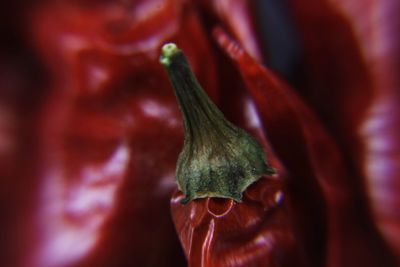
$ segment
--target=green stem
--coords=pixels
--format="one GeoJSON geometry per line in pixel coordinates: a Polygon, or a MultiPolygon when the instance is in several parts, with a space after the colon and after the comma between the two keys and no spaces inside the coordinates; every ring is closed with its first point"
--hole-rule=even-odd
{"type": "Polygon", "coordinates": [[[270,175],[274,173],[273,169],[267,165],[264,153],[258,142],[243,130],[238,128],[228,121],[217,107],[213,104],[196,79],[183,52],[171,43],[163,46],[160,61],[167,71],[180,107],[183,117],[185,133],[184,147],[178,159],[176,175],[179,188],[186,196],[184,203],[196,198],[213,197],[230,198],[240,201],[243,192],[249,185],[257,180],[263,175],[270,175]]]}

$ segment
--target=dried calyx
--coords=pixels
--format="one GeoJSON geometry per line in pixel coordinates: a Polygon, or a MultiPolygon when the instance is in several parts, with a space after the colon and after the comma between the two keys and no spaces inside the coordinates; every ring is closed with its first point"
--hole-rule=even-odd
{"type": "Polygon", "coordinates": [[[186,196],[182,202],[186,203],[194,199],[210,197],[230,198],[240,202],[243,193],[249,185],[258,180],[263,175],[270,175],[276,172],[267,164],[263,149],[256,140],[243,130],[231,124],[211,101],[198,82],[191,70],[187,59],[182,51],[173,43],[163,45],[160,61],[167,71],[183,116],[185,135],[184,146],[177,163],[176,176],[179,188],[186,196]]]}

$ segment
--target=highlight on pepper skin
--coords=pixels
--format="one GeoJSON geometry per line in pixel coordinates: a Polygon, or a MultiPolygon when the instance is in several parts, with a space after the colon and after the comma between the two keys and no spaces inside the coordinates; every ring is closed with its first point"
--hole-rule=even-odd
{"type": "MultiPolygon", "coordinates": [[[[169,267],[242,267],[247,266],[400,267],[400,187],[399,183],[400,123],[399,37],[398,33],[400,2],[394,0],[366,1],[356,0],[321,1],[309,3],[298,0],[202,0],[82,1],[15,0],[1,2],[0,7],[0,109],[0,199],[2,215],[0,222],[0,266],[15,267],[169,267]],[[207,96],[230,124],[243,130],[255,140],[275,174],[258,172],[236,200],[203,193],[211,184],[226,191],[245,181],[237,157],[233,161],[226,150],[243,157],[238,145],[218,145],[220,130],[207,120],[194,119],[191,129],[207,129],[198,134],[192,133],[197,142],[185,141],[185,122],[164,66],[159,62],[162,46],[172,42],[185,53],[193,75],[207,96]],[[185,146],[190,159],[194,160],[195,151],[205,151],[216,167],[205,162],[199,189],[186,171],[177,172],[179,154],[185,146]],[[205,169],[216,176],[214,171],[224,165],[235,171],[220,180],[204,178],[205,169]],[[177,180],[189,183],[200,199],[185,198],[187,191],[177,180]]],[[[201,112],[190,93],[182,104],[201,112]]]]}

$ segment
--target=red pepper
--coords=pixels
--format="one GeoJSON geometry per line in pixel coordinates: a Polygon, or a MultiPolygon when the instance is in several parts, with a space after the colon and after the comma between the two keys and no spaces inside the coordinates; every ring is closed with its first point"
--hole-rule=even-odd
{"type": "Polygon", "coordinates": [[[398,167],[400,148],[399,138],[400,134],[399,124],[400,120],[400,79],[398,74],[400,69],[400,39],[398,34],[400,1],[385,0],[381,1],[321,1],[306,5],[301,1],[289,0],[297,31],[301,38],[305,54],[305,61],[303,66],[304,78],[300,85],[304,96],[324,121],[338,141],[353,178],[352,192],[359,197],[358,202],[363,202],[368,204],[359,204],[359,208],[372,215],[375,225],[396,254],[398,263],[400,263],[400,219],[398,210],[400,206],[399,189],[399,174],[398,167]]]}
{"type": "Polygon", "coordinates": [[[37,207],[34,219],[37,223],[35,241],[31,243],[31,256],[26,258],[25,266],[184,266],[184,259],[170,218],[168,205],[170,195],[175,187],[174,178],[175,161],[182,142],[182,134],[179,114],[165,75],[158,63],[158,50],[162,43],[172,38],[187,48],[198,73],[209,87],[211,95],[215,94],[215,80],[214,65],[209,46],[197,17],[190,7],[177,1],[164,1],[157,7],[158,1],[147,1],[137,5],[132,9],[122,3],[108,3],[86,5],[82,2],[65,1],[39,6],[32,19],[34,36],[42,56],[52,75],[51,91],[42,115],[41,134],[41,163],[35,200],[37,207]],[[196,40],[196,47],[191,46],[192,39],[196,40]]]}
{"type": "Polygon", "coordinates": [[[261,180],[250,187],[244,194],[243,203],[237,203],[233,200],[225,200],[210,198],[193,201],[186,205],[179,202],[184,198],[181,192],[176,192],[171,201],[172,215],[185,252],[188,259],[188,265],[192,267],[201,266],[304,266],[301,250],[297,246],[288,214],[281,179],[261,178],[261,180]]]}
{"type": "MultiPolygon", "coordinates": [[[[161,63],[166,67],[183,115],[185,134],[185,143],[178,162],[176,175],[179,187],[183,192],[176,192],[171,200],[172,215],[190,266],[294,266],[302,266],[305,260],[302,255],[302,247],[296,244],[296,239],[293,233],[289,215],[286,208],[283,185],[284,169],[278,171],[278,176],[260,178],[260,174],[273,174],[270,168],[265,169],[259,160],[264,160],[256,142],[246,134],[225,120],[223,116],[208,99],[193,76],[183,53],[173,44],[168,44],[163,47],[161,63]],[[248,189],[242,187],[242,183],[254,182],[253,178],[260,179],[248,189]]],[[[275,158],[274,163],[281,167],[275,158]]]]}

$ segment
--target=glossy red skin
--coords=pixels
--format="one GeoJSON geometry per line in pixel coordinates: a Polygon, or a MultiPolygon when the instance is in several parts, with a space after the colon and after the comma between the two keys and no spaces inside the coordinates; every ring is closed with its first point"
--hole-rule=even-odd
{"type": "Polygon", "coordinates": [[[400,79],[398,74],[400,70],[400,39],[398,32],[400,21],[398,14],[400,7],[399,1],[388,0],[378,1],[373,0],[367,1],[315,1],[311,4],[305,4],[301,1],[289,0],[295,20],[295,26],[301,38],[305,53],[303,94],[332,131],[339,141],[349,166],[353,169],[354,177],[358,177],[354,182],[353,193],[363,195],[378,228],[397,256],[400,265],[400,194],[399,174],[400,136],[400,79]]]}
{"type": "Polygon", "coordinates": [[[185,261],[170,217],[168,205],[170,196],[175,187],[174,175],[176,159],[183,142],[181,120],[173,93],[165,73],[158,61],[160,46],[167,41],[175,41],[185,50],[199,78],[206,86],[210,95],[216,97],[214,62],[210,53],[210,48],[197,17],[189,6],[177,1],[163,1],[164,7],[153,10],[155,2],[147,1],[134,5],[135,9],[122,3],[96,3],[86,6],[78,1],[60,1],[39,6],[32,14],[32,35],[44,63],[51,72],[50,94],[47,98],[40,125],[41,149],[37,193],[29,199],[36,206],[33,219],[36,234],[29,244],[28,256],[21,257],[21,266],[185,266],[185,261]],[[150,9],[140,21],[133,11],[142,12],[148,4],[150,9]],[[196,40],[196,47],[192,46],[192,40],[196,40]]]}
{"type": "Polygon", "coordinates": [[[241,204],[233,200],[212,198],[198,199],[184,205],[179,202],[185,197],[181,192],[177,191],[173,196],[171,202],[172,215],[182,244],[188,260],[188,267],[200,267],[213,266],[217,267],[262,266],[302,266],[298,247],[293,236],[284,198],[280,199],[278,194],[283,194],[282,181],[281,177],[263,177],[245,191],[241,204]]]}
{"type": "MultiPolygon", "coordinates": [[[[350,177],[346,172],[346,168],[342,161],[340,153],[335,144],[309,109],[291,89],[271,72],[261,66],[245,52],[222,31],[217,28],[215,35],[221,46],[225,48],[230,57],[234,60],[255,102],[271,144],[290,173],[288,186],[295,221],[300,223],[299,231],[310,257],[315,250],[316,242],[310,242],[313,231],[308,227],[313,222],[307,222],[303,212],[311,209],[316,204],[304,200],[311,197],[305,194],[314,194],[314,199],[318,200],[320,196],[318,190],[322,191],[324,204],[327,227],[326,247],[326,259],[325,266],[353,266],[357,263],[363,266],[394,266],[394,262],[384,243],[380,239],[372,226],[368,215],[358,209],[358,199],[353,194],[350,177]],[[293,157],[293,153],[301,153],[302,157],[293,157]],[[313,187],[316,191],[306,191],[313,187]]],[[[317,219],[314,214],[312,220],[317,219]]],[[[322,264],[315,261],[314,264],[322,264]]]]}

